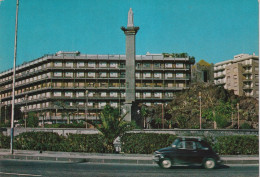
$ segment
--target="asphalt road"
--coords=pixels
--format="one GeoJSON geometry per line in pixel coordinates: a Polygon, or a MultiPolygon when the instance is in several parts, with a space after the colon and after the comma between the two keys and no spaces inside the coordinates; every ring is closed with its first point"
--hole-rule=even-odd
{"type": "Polygon", "coordinates": [[[176,166],[170,169],[162,169],[155,165],[144,165],[122,164],[105,164],[83,163],[54,162],[46,161],[32,161],[10,160],[0,160],[0,177],[31,176],[56,177],[79,177],[83,176],[92,177],[116,177],[114,176],[131,177],[135,176],[142,177],[157,177],[162,176],[193,177],[193,176],[204,177],[257,177],[259,172],[258,171],[259,167],[257,165],[235,166],[223,166],[219,169],[209,170],[204,169],[198,166],[176,166]]]}

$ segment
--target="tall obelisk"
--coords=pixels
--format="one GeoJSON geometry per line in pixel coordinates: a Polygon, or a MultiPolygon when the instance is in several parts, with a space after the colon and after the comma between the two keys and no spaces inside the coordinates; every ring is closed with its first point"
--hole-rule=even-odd
{"type": "Polygon", "coordinates": [[[124,106],[124,111],[128,113],[127,114],[125,118],[126,121],[131,121],[132,110],[132,106],[135,101],[136,96],[135,93],[135,37],[139,29],[139,27],[135,27],[134,25],[133,12],[131,8],[130,9],[128,13],[128,19],[127,28],[123,27],[120,28],[123,30],[126,37],[126,64],[125,83],[125,92],[126,94],[124,106]]]}

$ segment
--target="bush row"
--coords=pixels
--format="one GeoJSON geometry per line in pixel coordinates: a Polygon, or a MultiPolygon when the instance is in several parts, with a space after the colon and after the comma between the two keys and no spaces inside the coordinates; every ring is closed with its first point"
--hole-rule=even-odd
{"type": "MultiPolygon", "coordinates": [[[[14,138],[14,149],[27,150],[53,151],[74,152],[85,152],[100,153],[105,152],[105,149],[103,145],[103,137],[100,135],[96,134],[90,135],[86,135],[70,134],[66,137],[61,136],[56,133],[48,132],[25,132],[20,134],[14,138]]],[[[4,136],[4,135],[0,133],[0,148],[10,148],[10,137],[4,136]]]]}
{"type": "MultiPolygon", "coordinates": [[[[54,151],[75,152],[103,153],[105,152],[104,143],[103,145],[104,140],[102,136],[98,134],[89,135],[75,134],[70,134],[66,137],[61,136],[56,133],[46,132],[26,132],[22,133],[14,138],[14,149],[29,150],[54,151]]],[[[168,134],[142,133],[126,133],[121,139],[121,144],[122,152],[136,154],[150,154],[159,149],[165,147],[169,146],[176,138],[176,136],[168,134]]],[[[258,154],[258,136],[248,135],[239,136],[237,135],[235,136],[207,137],[207,140],[215,151],[222,155],[238,155],[236,154],[245,155],[258,154]]],[[[0,133],[0,148],[10,148],[10,137],[5,136],[0,133]]]]}
{"type": "Polygon", "coordinates": [[[176,138],[176,136],[168,134],[142,133],[126,133],[121,139],[122,151],[126,153],[145,154],[150,154],[159,149],[163,147],[169,146],[176,138]]]}

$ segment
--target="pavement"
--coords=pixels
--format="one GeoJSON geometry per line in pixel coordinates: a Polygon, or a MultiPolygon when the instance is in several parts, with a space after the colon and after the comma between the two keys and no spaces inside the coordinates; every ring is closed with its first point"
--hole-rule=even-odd
{"type": "MultiPolygon", "coordinates": [[[[125,153],[116,154],[91,153],[68,152],[43,151],[43,152],[38,151],[24,150],[14,150],[14,154],[11,154],[9,149],[0,149],[0,159],[7,159],[30,160],[36,160],[51,161],[74,162],[81,163],[85,162],[100,163],[118,163],[125,164],[123,163],[132,164],[155,164],[152,159],[153,155],[151,154],[123,154],[125,153]]],[[[250,165],[255,164],[259,164],[259,155],[230,155],[228,156],[220,156],[222,160],[224,165],[241,164],[246,164],[250,165]]]]}

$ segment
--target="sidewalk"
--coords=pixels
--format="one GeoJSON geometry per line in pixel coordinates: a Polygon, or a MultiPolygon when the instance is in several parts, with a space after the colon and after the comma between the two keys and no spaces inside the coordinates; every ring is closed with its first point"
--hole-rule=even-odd
{"type": "MultiPolygon", "coordinates": [[[[119,163],[142,164],[155,164],[152,159],[152,154],[148,155],[144,154],[112,154],[90,153],[67,152],[42,151],[44,152],[40,153],[39,151],[18,150],[14,150],[14,155],[10,154],[10,149],[0,149],[0,159],[9,159],[32,160],[37,160],[52,161],[75,162],[81,162],[104,163],[119,163]]],[[[257,155],[238,155],[240,156],[233,155],[228,156],[221,156],[222,161],[223,159],[223,164],[259,164],[259,159],[257,155]]]]}

